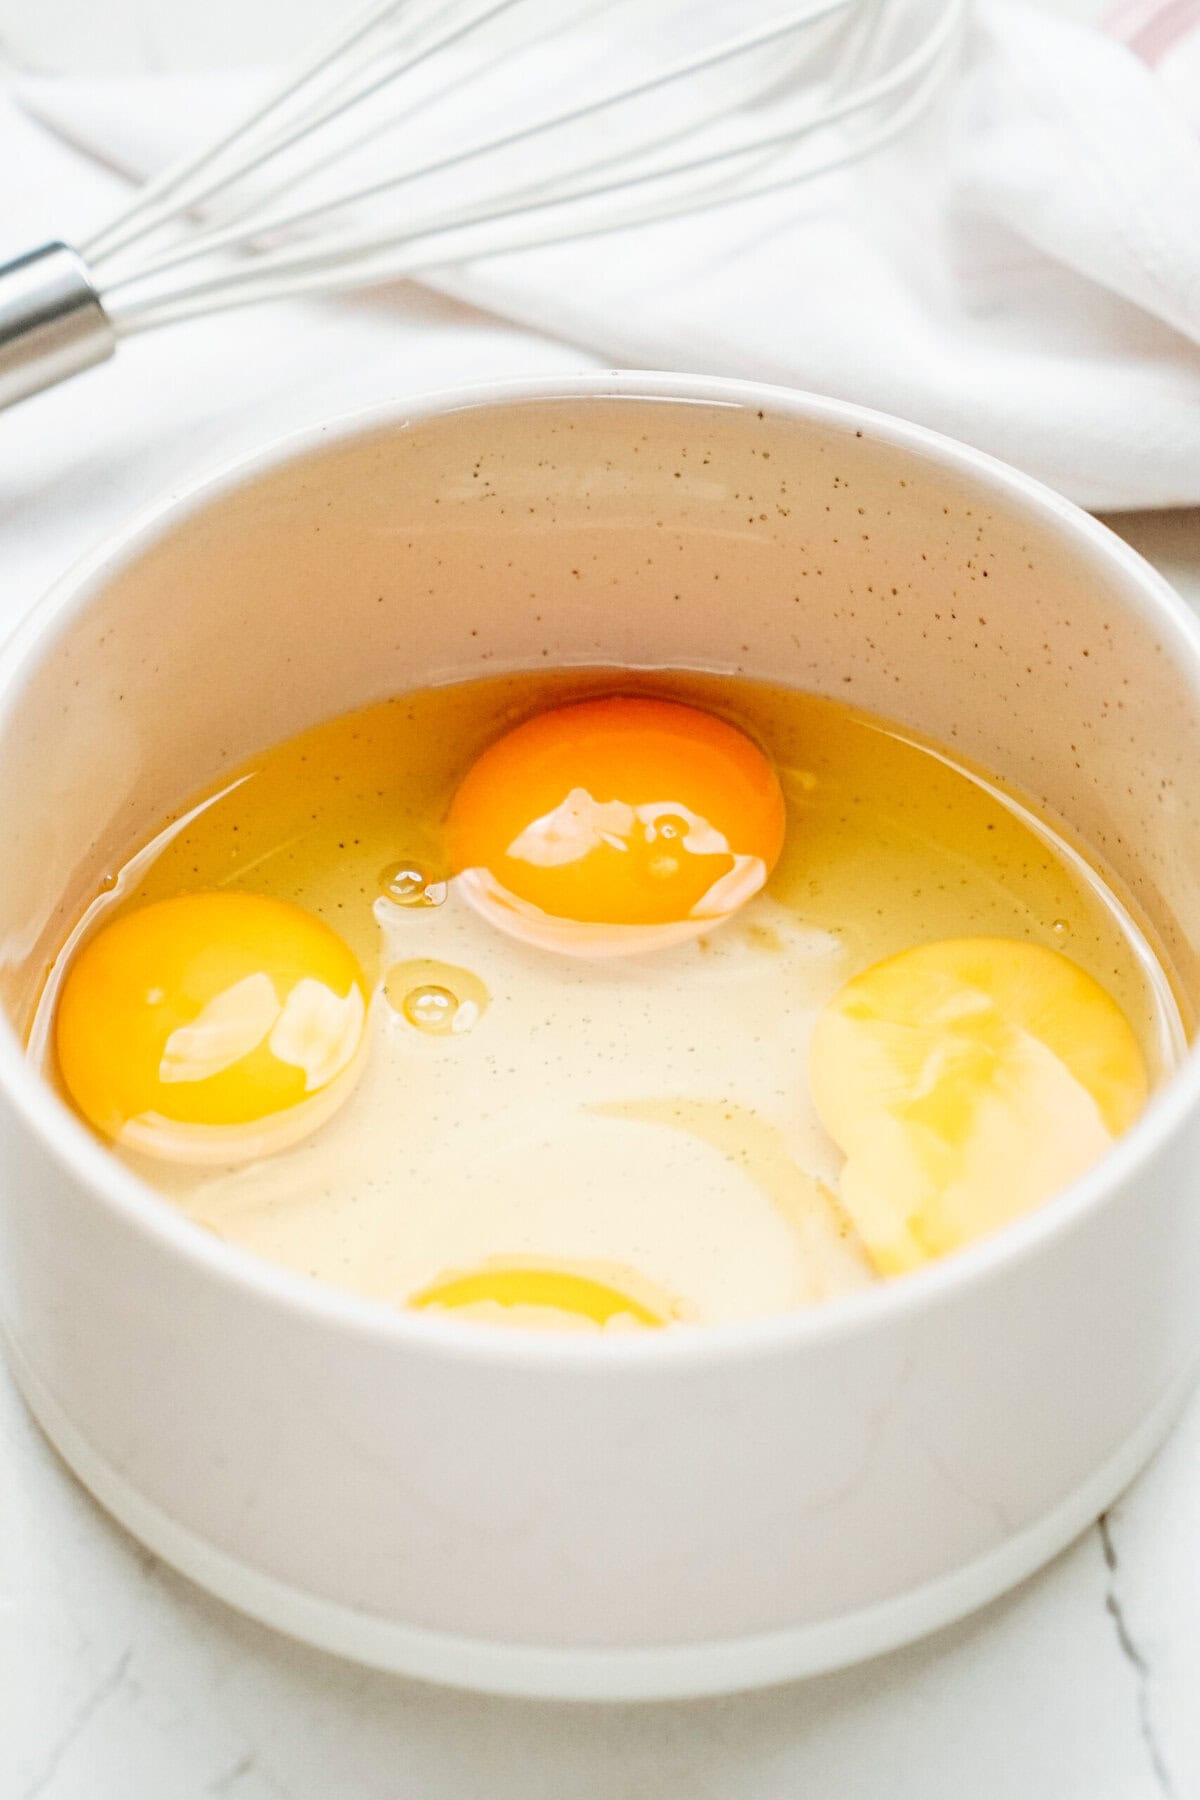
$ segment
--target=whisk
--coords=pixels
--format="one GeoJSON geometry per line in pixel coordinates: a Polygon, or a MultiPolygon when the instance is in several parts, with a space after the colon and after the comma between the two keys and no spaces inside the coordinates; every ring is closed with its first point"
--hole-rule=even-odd
{"type": "Polygon", "coordinates": [[[437,272],[471,260],[639,226],[805,181],[884,146],[919,114],[953,62],[966,0],[795,0],[766,10],[744,0],[734,35],[713,34],[727,6],[672,0],[377,0],[313,53],[242,121],[144,186],[126,209],[78,247],[51,242],[0,268],[0,407],[108,358],[124,336],[213,310],[437,272]]]}

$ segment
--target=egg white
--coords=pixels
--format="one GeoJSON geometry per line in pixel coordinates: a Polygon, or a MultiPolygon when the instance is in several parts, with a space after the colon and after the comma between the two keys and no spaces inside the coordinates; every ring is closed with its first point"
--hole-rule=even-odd
{"type": "Polygon", "coordinates": [[[683,1301],[691,1317],[715,1323],[807,1304],[870,1278],[820,1180],[835,1184],[839,1159],[815,1118],[808,1096],[806,1049],[814,1017],[845,976],[839,941],[808,927],[763,894],[708,936],[634,960],[589,961],[548,954],[498,932],[454,886],[444,906],[410,909],[377,900],[384,972],[411,961],[466,969],[485,982],[491,1001],[469,1031],[440,1035],[420,1032],[377,989],[369,1015],[369,1052],[354,1094],[309,1140],[267,1160],[219,1172],[146,1166],[141,1170],[211,1230],[294,1269],[398,1305],[445,1272],[504,1256],[535,1256],[577,1264],[592,1259],[625,1264],[683,1301]],[[773,1148],[768,1180],[752,1154],[733,1154],[724,1120],[742,1113],[773,1148]]]}

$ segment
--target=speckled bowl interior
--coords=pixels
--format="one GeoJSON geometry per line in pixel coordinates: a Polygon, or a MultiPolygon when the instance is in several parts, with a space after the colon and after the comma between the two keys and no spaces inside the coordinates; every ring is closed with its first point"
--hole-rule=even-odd
{"type": "Polygon", "coordinates": [[[1107,597],[1112,571],[1089,543],[1064,543],[1057,516],[1015,518],[960,470],[914,467],[912,450],[832,420],[782,434],[752,408],[664,399],[568,397],[464,408],[320,448],[231,492],[217,492],[121,570],[87,618],[63,630],[56,663],[31,684],[9,726],[0,777],[0,807],[36,791],[45,804],[17,807],[34,842],[21,844],[3,900],[4,996],[19,1019],[83,886],[195,785],[275,739],[345,708],[415,685],[516,668],[596,663],[733,670],[827,693],[924,731],[1016,786],[1101,855],[1152,921],[1189,989],[1200,979],[1200,866],[1196,787],[1200,732],[1186,666],[1107,597]]]}

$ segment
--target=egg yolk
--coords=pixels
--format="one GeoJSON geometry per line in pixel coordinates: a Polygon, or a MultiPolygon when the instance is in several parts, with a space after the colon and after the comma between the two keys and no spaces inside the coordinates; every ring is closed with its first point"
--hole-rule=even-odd
{"type": "Polygon", "coordinates": [[[904,1273],[991,1231],[1035,1207],[1083,1173],[1139,1115],[1148,1094],[1146,1065],[1129,1022],[1105,990],[1064,956],[1031,943],[983,938],[936,942],[901,953],[856,976],[835,997],[816,1024],[811,1046],[810,1083],[819,1118],[846,1156],[840,1197],[879,1273],[904,1273]]]}
{"type": "Polygon", "coordinates": [[[172,1160],[195,1162],[241,1160],[269,1153],[311,1131],[346,1097],[365,1041],[366,1003],[363,975],[348,945],[322,921],[288,902],[243,893],[201,892],[155,903],[117,918],[86,943],[66,974],[56,1018],[56,1051],[62,1080],[79,1110],[101,1133],[131,1149],[172,1160]]]}
{"type": "Polygon", "coordinates": [[[683,704],[645,697],[612,697],[564,705],[531,718],[492,744],[472,766],[454,796],[447,824],[448,852],[462,890],[477,909],[508,933],[547,948],[592,955],[645,950],[698,935],[727,917],[762,887],[780,854],[785,830],[784,802],[777,777],[765,756],[741,730],[707,713],[683,704]]]}
{"type": "Polygon", "coordinates": [[[446,1273],[411,1298],[408,1305],[423,1311],[449,1311],[471,1321],[539,1329],[580,1331],[661,1328],[685,1315],[679,1303],[630,1269],[618,1264],[552,1265],[531,1260],[492,1258],[474,1270],[446,1273]]]}

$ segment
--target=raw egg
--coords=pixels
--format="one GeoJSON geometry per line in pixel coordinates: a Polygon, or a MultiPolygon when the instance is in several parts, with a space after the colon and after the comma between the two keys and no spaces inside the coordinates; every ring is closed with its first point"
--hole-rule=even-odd
{"type": "Polygon", "coordinates": [[[358,963],[342,939],[318,918],[287,901],[244,893],[200,892],[160,901],[117,918],[88,941],[71,966],[63,986],[56,1023],[56,1048],[61,1077],[80,1111],[101,1133],[130,1149],[181,1162],[233,1162],[268,1154],[304,1136],[332,1113],[349,1092],[365,1040],[365,984],[358,963]]]}
{"type": "Polygon", "coordinates": [[[773,766],[746,734],[720,718],[692,706],[646,697],[609,697],[560,706],[529,719],[493,743],[472,765],[453,798],[447,829],[449,855],[461,889],[475,908],[508,934],[544,948],[591,956],[645,951],[699,936],[727,918],[762,888],[781,851],[785,826],[784,800],[773,766]]]}
{"type": "Polygon", "coordinates": [[[1137,1117],[1147,1098],[1147,1070],[1137,1040],[1121,1009],[1100,985],[1065,956],[1032,943],[994,938],[967,938],[928,944],[893,956],[852,979],[832,1000],[815,1025],[811,1049],[811,1093],[819,1118],[846,1156],[840,1197],[879,1273],[902,1273],[988,1233],[1046,1200],[1089,1168],[1137,1117]]]}
{"type": "Polygon", "coordinates": [[[133,1171],[206,1232],[282,1267],[420,1318],[430,1332],[463,1324],[642,1340],[809,1307],[928,1262],[1038,1204],[1105,1152],[1187,1044],[1167,969],[1103,878],[1032,813],[944,752],[829,699],[724,676],[611,671],[520,673],[393,696],[271,747],[147,831],[63,944],[32,1016],[28,1051],[133,1171]]]}

